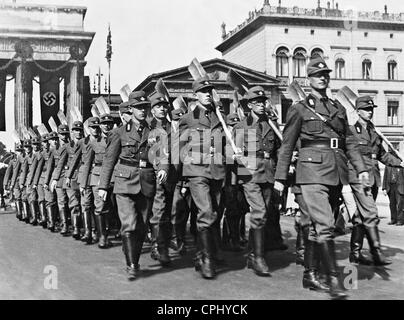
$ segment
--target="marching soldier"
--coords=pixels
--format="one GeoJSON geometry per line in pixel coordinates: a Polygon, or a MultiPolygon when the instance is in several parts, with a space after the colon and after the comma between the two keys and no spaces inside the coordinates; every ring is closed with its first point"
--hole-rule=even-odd
{"type": "Polygon", "coordinates": [[[66,209],[68,200],[66,191],[63,187],[63,177],[61,176],[62,170],[56,170],[59,164],[60,159],[67,152],[66,149],[69,142],[69,136],[70,134],[68,126],[63,124],[58,126],[58,134],[59,142],[55,146],[53,150],[50,158],[47,164],[47,171],[46,171],[44,184],[45,190],[50,188],[50,192],[54,192],[56,189],[57,202],[59,213],[59,222],[61,226],[60,234],[65,235],[68,233],[68,223],[66,209]],[[50,180],[52,185],[49,187],[50,180]]]}
{"type": "Polygon", "coordinates": [[[113,191],[116,195],[119,216],[121,221],[121,230],[123,249],[126,260],[128,280],[135,280],[139,271],[139,261],[144,240],[147,232],[148,218],[151,212],[155,190],[155,175],[153,167],[148,158],[148,136],[150,129],[146,119],[146,110],[150,107],[150,103],[144,91],[139,91],[130,93],[128,104],[131,108],[132,118],[130,122],[123,126],[112,131],[104,160],[102,164],[99,185],[99,197],[106,201],[110,187],[112,174],[115,180],[113,191]]]}
{"type": "Polygon", "coordinates": [[[169,103],[163,95],[157,93],[151,97],[151,111],[153,118],[150,123],[151,131],[149,135],[149,141],[152,145],[151,159],[155,169],[155,173],[158,178],[156,181],[156,194],[154,198],[152,210],[152,216],[150,220],[150,224],[152,228],[152,258],[160,262],[164,267],[170,263],[169,251],[169,247],[171,232],[171,214],[174,190],[176,182],[175,168],[169,164],[170,158],[170,149],[172,136],[175,133],[171,131],[171,124],[167,119],[169,103]]]}
{"type": "Polygon", "coordinates": [[[381,137],[377,134],[371,120],[373,116],[374,107],[377,107],[370,96],[359,97],[356,101],[356,109],[360,119],[350,128],[354,136],[358,139],[359,143],[358,149],[363,157],[366,167],[369,173],[370,185],[368,192],[363,192],[357,177],[357,172],[353,166],[349,163],[349,180],[357,205],[357,210],[352,220],[353,226],[351,237],[351,250],[349,258],[350,262],[368,265],[372,263],[362,255],[361,251],[363,244],[363,240],[366,234],[374,265],[379,266],[387,265],[392,262],[387,260],[382,253],[378,226],[379,221],[377,207],[375,202],[377,195],[377,191],[381,184],[380,170],[378,166],[378,160],[387,166],[404,167],[404,163],[383,148],[381,137]]]}
{"type": "Polygon", "coordinates": [[[62,187],[66,192],[68,200],[68,205],[73,228],[73,232],[72,237],[77,240],[80,240],[80,228],[79,228],[81,212],[80,203],[80,190],[77,182],[78,176],[78,170],[75,171],[71,179],[67,177],[67,174],[72,162],[73,158],[80,148],[79,142],[83,137],[83,123],[80,121],[74,121],[71,130],[72,139],[66,146],[66,152],[61,157],[58,163],[58,165],[54,173],[62,182],[62,187]]]}
{"type": "Polygon", "coordinates": [[[203,278],[212,279],[216,276],[214,261],[215,255],[218,249],[216,246],[217,242],[218,231],[215,226],[221,207],[221,198],[225,175],[225,167],[224,154],[225,142],[223,128],[215,111],[212,95],[213,86],[209,79],[203,77],[193,82],[193,91],[198,100],[194,110],[181,118],[179,126],[180,132],[180,142],[185,146],[180,150],[183,164],[183,176],[188,178],[190,191],[198,211],[197,219],[198,241],[198,252],[195,258],[195,269],[200,272],[203,278]]]}
{"type": "Polygon", "coordinates": [[[274,214],[271,209],[271,203],[273,197],[274,172],[277,156],[277,152],[280,146],[280,141],[271,127],[268,122],[268,118],[265,111],[265,103],[267,98],[262,87],[257,86],[250,89],[247,93],[248,107],[251,111],[249,115],[234,128],[236,146],[241,150],[243,150],[242,155],[246,161],[246,165],[240,165],[237,169],[238,180],[241,180],[245,197],[251,208],[251,221],[249,241],[252,251],[249,253],[247,263],[248,268],[252,268],[257,275],[262,276],[270,276],[268,267],[264,258],[264,253],[265,225],[269,215],[274,214]]]}
{"type": "Polygon", "coordinates": [[[30,212],[31,210],[32,219],[30,222],[31,224],[36,225],[38,224],[38,220],[42,219],[44,212],[40,210],[38,203],[38,193],[36,187],[34,183],[34,179],[37,168],[38,163],[41,152],[41,139],[39,138],[32,139],[33,153],[33,158],[31,164],[29,164],[28,175],[26,179],[26,187],[29,194],[30,212]]]}
{"type": "Polygon", "coordinates": [[[22,216],[22,207],[21,194],[19,190],[18,184],[14,184],[17,178],[17,174],[20,169],[20,164],[21,164],[20,160],[22,156],[23,152],[23,146],[19,143],[15,143],[15,154],[13,158],[10,162],[5,175],[4,180],[4,188],[8,193],[13,193],[13,197],[15,202],[16,212],[16,218],[21,220],[22,216]]]}
{"type": "MultiPolygon", "coordinates": [[[[321,254],[331,297],[337,299],[344,299],[346,295],[338,280],[337,266],[333,236],[333,227],[334,223],[333,210],[340,195],[342,186],[348,184],[348,171],[347,160],[349,159],[359,175],[359,179],[365,186],[368,181],[368,174],[361,156],[357,148],[357,142],[350,131],[347,120],[346,112],[342,105],[329,99],[326,94],[330,79],[330,70],[323,59],[319,57],[311,60],[307,68],[307,72],[312,91],[305,101],[299,102],[289,109],[283,135],[284,139],[279,154],[279,159],[275,176],[275,189],[282,193],[287,178],[293,152],[300,137],[299,158],[297,162],[296,173],[296,183],[301,186],[302,196],[312,223],[308,242],[305,249],[305,261],[307,255],[314,258],[317,247],[321,254]]],[[[317,290],[323,289],[318,277],[316,265],[311,260],[305,267],[303,282],[303,287],[317,290]]]]}
{"type": "Polygon", "coordinates": [[[21,172],[19,176],[19,181],[20,189],[22,193],[22,197],[24,216],[23,220],[27,223],[34,222],[33,216],[35,216],[35,208],[30,210],[30,198],[32,191],[32,186],[26,186],[26,182],[29,171],[29,168],[33,161],[35,157],[33,153],[32,142],[28,139],[23,142],[25,154],[24,160],[21,166],[21,172]]]}
{"type": "Polygon", "coordinates": [[[91,244],[93,240],[98,242],[98,237],[92,233],[92,226],[94,206],[94,194],[90,184],[91,170],[91,160],[95,156],[92,147],[92,143],[99,138],[100,133],[99,125],[100,121],[98,117],[92,117],[88,119],[89,134],[90,135],[79,141],[79,147],[73,158],[69,169],[66,174],[67,179],[72,179],[75,172],[78,170],[78,183],[80,187],[81,201],[81,207],[83,215],[84,228],[85,234],[79,239],[82,241],[91,244]]]}

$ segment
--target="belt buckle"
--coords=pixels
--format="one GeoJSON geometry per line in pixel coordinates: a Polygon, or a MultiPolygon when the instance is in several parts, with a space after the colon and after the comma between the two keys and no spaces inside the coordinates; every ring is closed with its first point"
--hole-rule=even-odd
{"type": "Polygon", "coordinates": [[[270,159],[270,153],[265,151],[264,152],[264,159],[270,159]]]}
{"type": "Polygon", "coordinates": [[[140,160],[139,165],[140,168],[146,168],[147,166],[147,165],[146,161],[142,160],[140,160]]]}
{"type": "Polygon", "coordinates": [[[338,139],[336,138],[331,138],[330,141],[330,145],[331,149],[338,149],[338,139]]]}

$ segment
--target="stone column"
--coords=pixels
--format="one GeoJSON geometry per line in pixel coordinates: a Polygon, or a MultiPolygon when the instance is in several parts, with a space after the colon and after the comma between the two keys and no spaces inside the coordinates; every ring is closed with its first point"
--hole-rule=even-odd
{"type": "Polygon", "coordinates": [[[16,66],[15,85],[15,127],[19,132],[19,128],[23,125],[27,127],[32,127],[32,79],[31,68],[28,62],[21,62],[16,66]]]}
{"type": "Polygon", "coordinates": [[[73,107],[77,107],[83,115],[83,101],[84,81],[83,83],[84,75],[84,67],[82,63],[76,61],[70,65],[67,77],[65,80],[66,111],[65,112],[71,126],[72,120],[70,115],[70,111],[73,107]]]}
{"type": "Polygon", "coordinates": [[[6,89],[6,71],[0,71],[0,131],[6,131],[6,112],[5,107],[6,95],[5,97],[6,89]]]}

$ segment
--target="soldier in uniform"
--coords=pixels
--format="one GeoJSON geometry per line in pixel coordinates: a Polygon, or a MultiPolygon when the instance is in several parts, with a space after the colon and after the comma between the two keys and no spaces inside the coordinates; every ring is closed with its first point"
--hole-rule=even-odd
{"type": "MultiPolygon", "coordinates": [[[[14,174],[15,170],[18,170],[19,160],[20,155],[21,157],[21,153],[23,150],[21,144],[17,143],[15,145],[15,153],[11,161],[10,161],[4,177],[3,184],[4,189],[7,194],[11,194],[13,192],[12,183],[12,178],[14,174]]],[[[15,202],[16,214],[16,218],[19,220],[22,214],[22,206],[21,199],[18,199],[13,196],[15,202]]]]}
{"type": "Polygon", "coordinates": [[[69,143],[70,137],[69,139],[70,134],[69,127],[63,124],[58,126],[58,131],[59,143],[55,147],[52,152],[52,154],[47,164],[47,170],[45,176],[45,189],[47,189],[51,180],[50,192],[54,192],[56,190],[58,210],[59,210],[59,222],[61,226],[60,233],[65,236],[68,232],[67,205],[68,199],[66,191],[63,187],[63,176],[61,176],[63,170],[61,167],[58,171],[59,163],[60,159],[64,156],[67,151],[67,146],[69,143]]]}
{"type": "Polygon", "coordinates": [[[156,194],[153,202],[152,215],[150,222],[152,230],[152,258],[160,262],[164,267],[170,263],[169,250],[169,246],[171,234],[171,215],[174,189],[176,182],[175,168],[169,164],[170,158],[170,153],[171,139],[173,134],[171,124],[167,119],[169,105],[169,101],[163,95],[156,93],[151,98],[151,111],[153,118],[150,123],[151,131],[149,135],[149,143],[152,145],[150,157],[154,165],[156,176],[161,178],[156,180],[156,194]]]}
{"type": "Polygon", "coordinates": [[[367,259],[360,253],[363,245],[363,240],[366,234],[374,265],[380,266],[392,263],[385,258],[381,250],[381,246],[378,225],[379,221],[377,207],[375,202],[377,195],[377,191],[381,184],[380,170],[378,164],[379,161],[388,166],[403,167],[404,164],[392,154],[384,150],[382,143],[382,139],[376,132],[371,120],[373,116],[374,107],[377,107],[370,96],[363,96],[356,99],[356,109],[360,119],[350,128],[353,134],[359,141],[359,150],[363,158],[370,177],[370,186],[367,192],[363,192],[357,177],[357,172],[353,166],[349,163],[349,180],[357,205],[357,210],[352,220],[353,226],[351,237],[351,250],[349,258],[350,262],[368,265],[372,262],[367,259]]]}
{"type": "Polygon", "coordinates": [[[29,164],[28,174],[26,180],[26,187],[29,194],[29,201],[32,218],[30,222],[31,224],[36,225],[38,224],[39,220],[41,220],[44,214],[44,212],[40,210],[38,203],[38,193],[36,187],[34,183],[34,179],[37,168],[38,163],[41,152],[41,138],[32,138],[33,154],[33,158],[31,164],[29,164]]]}
{"type": "Polygon", "coordinates": [[[94,234],[92,234],[92,225],[94,206],[94,194],[90,184],[90,178],[92,169],[91,164],[94,154],[92,147],[92,143],[100,137],[100,132],[99,125],[100,121],[98,117],[92,117],[88,119],[88,124],[90,135],[79,141],[79,147],[72,160],[70,167],[66,174],[67,179],[72,179],[75,172],[78,170],[78,179],[77,181],[80,187],[81,201],[81,207],[83,216],[84,228],[84,235],[79,239],[82,241],[91,244],[93,240],[97,241],[98,237],[94,234]]]}
{"type": "Polygon", "coordinates": [[[121,232],[123,248],[126,260],[128,280],[136,279],[139,269],[139,261],[143,244],[147,231],[148,220],[151,210],[155,193],[155,173],[153,167],[148,158],[148,136],[150,129],[146,119],[146,113],[150,103],[144,91],[137,91],[130,94],[128,103],[132,111],[132,120],[125,125],[112,131],[102,166],[99,185],[99,196],[106,201],[110,187],[112,174],[115,179],[113,191],[116,195],[118,211],[121,222],[121,232]]]}
{"type": "Polygon", "coordinates": [[[22,193],[23,208],[24,214],[24,222],[29,223],[34,222],[33,216],[35,216],[35,207],[31,213],[30,202],[32,190],[32,186],[26,186],[27,177],[29,172],[29,168],[33,161],[35,157],[33,153],[32,140],[28,139],[23,142],[25,156],[23,162],[21,166],[21,172],[19,176],[19,181],[20,189],[22,193]]]}
{"type": "Polygon", "coordinates": [[[10,183],[10,191],[13,192],[13,196],[16,203],[17,217],[21,222],[25,217],[25,213],[23,206],[22,195],[22,191],[18,182],[19,177],[21,170],[22,164],[24,160],[24,151],[23,144],[16,144],[15,150],[16,154],[15,159],[13,165],[13,172],[10,183]]]}
{"type": "Polygon", "coordinates": [[[181,152],[183,167],[183,176],[188,178],[190,191],[193,199],[198,210],[197,219],[198,241],[198,252],[195,258],[195,269],[200,272],[203,278],[212,279],[216,277],[215,263],[214,259],[217,251],[217,244],[218,230],[215,226],[221,207],[222,190],[225,176],[225,165],[224,156],[225,140],[223,132],[223,128],[215,111],[216,106],[213,105],[212,91],[214,87],[208,78],[203,77],[193,82],[193,90],[198,100],[194,110],[181,118],[179,126],[180,134],[181,152]]]}
{"type": "Polygon", "coordinates": [[[113,207],[112,200],[112,189],[111,184],[108,189],[105,189],[107,196],[105,199],[99,196],[99,185],[102,165],[105,158],[109,134],[113,128],[114,123],[113,118],[110,114],[105,114],[100,116],[99,126],[101,133],[97,138],[91,141],[91,151],[92,155],[85,164],[85,168],[89,166],[90,170],[84,170],[90,175],[89,180],[89,184],[91,187],[94,195],[95,203],[95,220],[97,227],[99,238],[98,248],[105,249],[111,246],[108,240],[108,234],[106,226],[106,222],[110,215],[113,207]]]}
{"type": "Polygon", "coordinates": [[[257,275],[262,276],[270,276],[268,267],[264,258],[264,253],[265,225],[269,215],[274,214],[271,209],[271,202],[273,198],[274,171],[276,162],[277,152],[280,146],[280,141],[268,123],[268,118],[265,111],[265,103],[267,98],[262,87],[257,86],[250,89],[247,93],[248,107],[251,111],[249,115],[234,128],[236,146],[240,149],[243,163],[238,165],[237,172],[238,179],[241,181],[245,197],[251,208],[249,243],[252,250],[248,256],[247,264],[248,268],[252,268],[257,275]]]}
{"type": "MultiPolygon", "coordinates": [[[[307,256],[313,258],[317,249],[321,252],[321,261],[324,266],[331,297],[335,299],[343,299],[347,296],[338,280],[337,266],[333,236],[334,219],[333,213],[342,189],[342,185],[348,185],[348,158],[358,173],[360,181],[366,186],[368,182],[368,175],[366,167],[357,148],[357,141],[353,136],[349,128],[345,109],[342,105],[329,99],[326,93],[330,79],[330,70],[323,59],[319,57],[311,60],[308,65],[307,72],[312,92],[305,100],[294,105],[289,109],[283,135],[284,139],[279,154],[279,159],[275,176],[275,188],[282,194],[288,173],[293,153],[300,138],[299,156],[296,169],[296,182],[301,188],[303,200],[307,207],[307,211],[312,223],[310,230],[309,240],[305,248],[305,262],[307,256]]],[[[326,289],[319,281],[316,264],[309,258],[304,270],[303,287],[318,290],[326,289]]]]}

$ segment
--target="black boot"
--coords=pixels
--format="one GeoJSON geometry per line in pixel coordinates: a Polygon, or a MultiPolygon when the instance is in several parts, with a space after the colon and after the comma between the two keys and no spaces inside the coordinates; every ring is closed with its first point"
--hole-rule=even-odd
{"type": "Polygon", "coordinates": [[[17,200],[16,203],[16,211],[17,211],[16,215],[18,220],[22,221],[23,219],[23,205],[21,200],[17,200]]]}
{"type": "Polygon", "coordinates": [[[302,226],[299,224],[295,224],[295,230],[297,231],[296,244],[296,258],[295,260],[297,265],[301,265],[304,266],[305,246],[306,241],[307,243],[309,228],[308,226],[302,226]],[[306,236],[307,234],[307,240],[306,238],[305,240],[306,236]],[[302,230],[305,229],[307,230],[302,230]]]}
{"type": "Polygon", "coordinates": [[[40,218],[39,225],[41,225],[45,230],[47,227],[46,208],[45,203],[45,202],[43,201],[39,203],[39,208],[40,218]]]}
{"type": "Polygon", "coordinates": [[[270,275],[268,266],[264,258],[264,228],[259,229],[255,229],[251,230],[250,236],[252,236],[252,253],[249,254],[247,262],[247,267],[254,270],[254,271],[258,276],[269,277],[270,275]]]}
{"type": "Polygon", "coordinates": [[[206,229],[198,232],[198,242],[201,249],[197,255],[196,260],[195,269],[200,272],[203,278],[208,279],[213,279],[216,277],[216,273],[213,260],[212,253],[212,247],[213,241],[211,233],[209,229],[206,229]]]}
{"type": "Polygon", "coordinates": [[[48,223],[47,227],[51,232],[55,232],[55,225],[56,211],[56,207],[54,206],[48,206],[46,207],[48,218],[48,223]]]}
{"type": "Polygon", "coordinates": [[[31,215],[29,223],[33,225],[34,226],[38,225],[38,218],[37,220],[38,212],[38,203],[36,201],[32,201],[31,203],[30,201],[30,211],[31,215]]]}
{"type": "Polygon", "coordinates": [[[228,247],[230,251],[237,252],[243,251],[243,249],[240,243],[240,218],[236,217],[232,217],[232,218],[227,219],[227,223],[229,235],[227,236],[229,237],[228,242],[228,247]]]}
{"type": "Polygon", "coordinates": [[[60,234],[65,235],[68,233],[68,224],[67,220],[66,209],[64,208],[59,208],[59,213],[60,223],[61,229],[60,234]]]}
{"type": "Polygon", "coordinates": [[[329,292],[332,298],[338,300],[347,298],[347,295],[341,285],[338,278],[337,264],[335,254],[335,246],[333,240],[329,240],[322,243],[316,244],[319,246],[322,258],[322,260],[325,270],[327,278],[327,283],[329,287],[329,292]]]}
{"type": "Polygon", "coordinates": [[[182,224],[177,224],[173,225],[173,229],[172,238],[170,246],[173,250],[177,251],[180,255],[182,255],[186,254],[185,239],[186,224],[185,226],[181,223],[182,224]]]}
{"type": "MultiPolygon", "coordinates": [[[[137,278],[139,270],[139,260],[141,251],[139,250],[139,243],[138,243],[141,239],[138,238],[134,232],[126,232],[122,234],[122,241],[123,251],[125,255],[126,261],[126,269],[128,280],[131,281],[135,280],[137,278]]],[[[141,245],[140,249],[141,250],[141,245]]]]}
{"type": "Polygon", "coordinates": [[[366,233],[365,229],[363,225],[354,225],[352,231],[350,245],[351,253],[350,251],[349,260],[352,264],[353,263],[365,265],[371,265],[373,261],[371,261],[362,255],[361,251],[363,246],[363,241],[366,233]]]}
{"type": "Polygon", "coordinates": [[[159,231],[159,226],[157,225],[152,225],[151,228],[151,250],[150,255],[153,260],[158,261],[159,261],[160,256],[159,256],[157,240],[158,235],[159,231]]]}
{"type": "Polygon", "coordinates": [[[210,228],[212,243],[212,256],[214,260],[218,265],[222,265],[225,264],[225,260],[223,256],[223,252],[221,248],[220,223],[216,223],[210,228]]]}
{"type": "Polygon", "coordinates": [[[87,244],[91,244],[92,240],[91,225],[91,210],[87,208],[88,209],[84,209],[83,214],[84,227],[85,231],[84,235],[82,236],[80,240],[87,243],[87,244]]]}
{"type": "Polygon", "coordinates": [[[28,224],[29,224],[30,220],[30,210],[29,205],[27,201],[24,201],[22,202],[23,206],[23,221],[28,224]]]}
{"type": "Polygon", "coordinates": [[[73,228],[73,232],[72,237],[76,240],[80,240],[80,230],[79,226],[80,214],[80,207],[77,206],[72,209],[71,214],[73,228]]]}
{"type": "Polygon", "coordinates": [[[95,215],[95,218],[99,236],[99,240],[98,247],[102,249],[105,249],[109,247],[110,245],[109,241],[108,240],[108,236],[106,228],[105,216],[103,215],[95,215]]]}
{"type": "Polygon", "coordinates": [[[381,250],[381,247],[379,231],[377,226],[373,226],[375,227],[367,227],[365,228],[366,234],[368,241],[370,250],[373,260],[373,264],[376,266],[383,266],[391,264],[392,262],[384,256],[381,250]]]}
{"type": "Polygon", "coordinates": [[[305,269],[303,278],[302,283],[304,288],[316,291],[329,291],[329,287],[321,282],[318,275],[318,248],[317,243],[309,240],[307,235],[306,239],[306,232],[309,232],[304,229],[308,229],[310,227],[304,227],[301,232],[304,233],[305,240],[304,263],[305,269]]]}
{"type": "Polygon", "coordinates": [[[169,256],[168,245],[167,233],[163,230],[165,226],[153,225],[152,226],[152,250],[151,255],[152,259],[156,260],[160,262],[162,266],[166,266],[170,264],[171,260],[169,256]]]}

